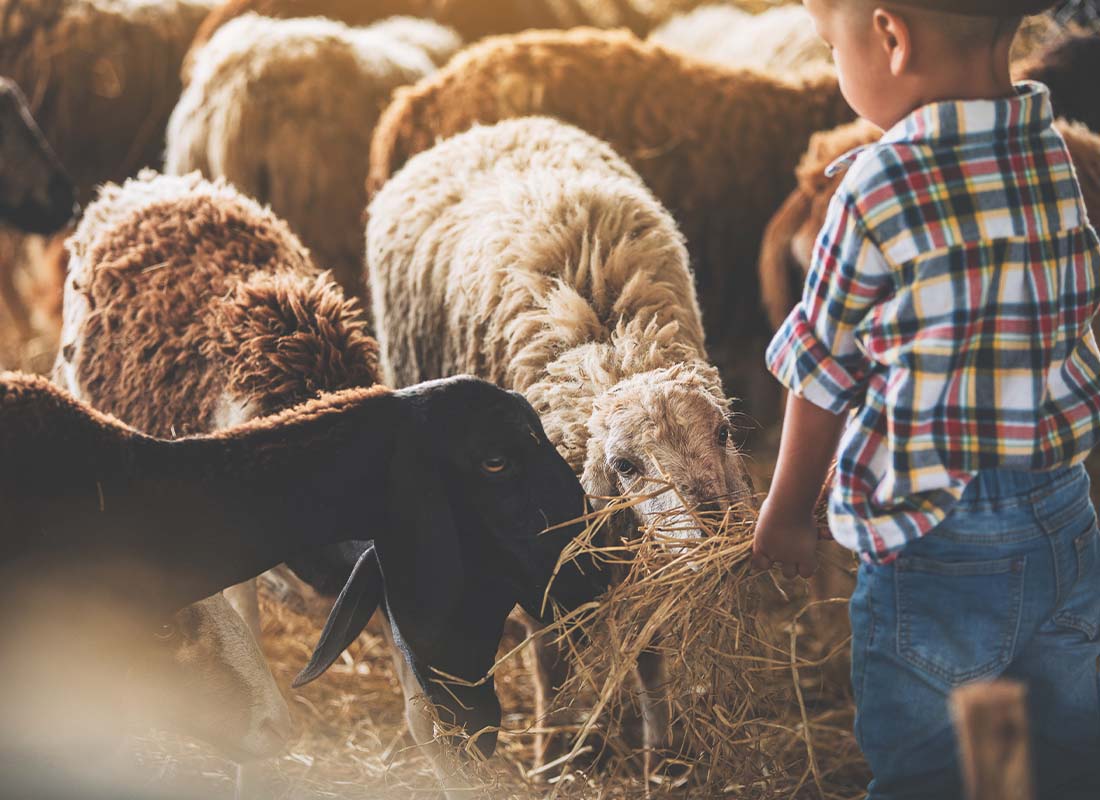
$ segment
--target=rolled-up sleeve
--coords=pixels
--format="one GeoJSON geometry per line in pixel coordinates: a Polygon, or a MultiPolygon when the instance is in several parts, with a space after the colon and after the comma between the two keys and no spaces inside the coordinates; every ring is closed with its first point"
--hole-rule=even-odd
{"type": "Polygon", "coordinates": [[[784,386],[795,394],[832,413],[839,414],[850,408],[863,394],[869,363],[857,340],[856,330],[872,307],[892,290],[893,270],[872,238],[850,195],[842,189],[831,201],[824,227],[815,245],[813,258],[801,301],[792,311],[769,345],[766,357],[767,367],[784,386]]]}

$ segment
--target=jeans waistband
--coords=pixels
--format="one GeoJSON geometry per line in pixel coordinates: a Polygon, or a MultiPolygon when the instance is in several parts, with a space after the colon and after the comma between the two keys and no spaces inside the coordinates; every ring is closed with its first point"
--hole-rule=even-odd
{"type": "Polygon", "coordinates": [[[1042,471],[1031,471],[1007,469],[994,469],[982,470],[974,475],[959,500],[957,505],[970,506],[994,506],[1008,502],[1025,500],[1034,501],[1046,496],[1077,480],[1087,479],[1084,466],[1079,464],[1042,471]]]}

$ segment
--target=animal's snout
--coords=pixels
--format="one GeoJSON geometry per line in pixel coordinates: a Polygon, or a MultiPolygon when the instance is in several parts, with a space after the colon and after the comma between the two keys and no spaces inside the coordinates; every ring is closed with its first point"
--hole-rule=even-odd
{"type": "Polygon", "coordinates": [[[716,499],[709,499],[697,504],[695,510],[698,515],[717,519],[724,513],[727,506],[726,502],[716,499]]]}

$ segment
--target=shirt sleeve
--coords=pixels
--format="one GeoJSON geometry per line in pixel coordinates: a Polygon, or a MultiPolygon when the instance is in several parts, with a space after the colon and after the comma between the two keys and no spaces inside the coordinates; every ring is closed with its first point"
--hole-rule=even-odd
{"type": "Polygon", "coordinates": [[[893,270],[872,238],[851,195],[842,188],[832,199],[823,229],[815,245],[813,258],[801,300],[773,338],[766,355],[767,367],[783,385],[795,394],[835,414],[844,413],[862,396],[870,363],[856,338],[856,329],[877,301],[892,290],[893,270]]]}

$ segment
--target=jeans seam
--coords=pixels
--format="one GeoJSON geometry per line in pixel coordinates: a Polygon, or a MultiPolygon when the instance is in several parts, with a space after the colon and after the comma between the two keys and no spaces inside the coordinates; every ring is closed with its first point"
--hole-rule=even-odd
{"type": "MultiPolygon", "coordinates": [[[[858,675],[859,687],[858,696],[862,699],[866,699],[865,690],[865,678],[867,670],[867,663],[870,651],[874,643],[876,628],[876,620],[874,608],[874,598],[869,596],[866,601],[870,619],[868,636],[861,655],[859,677],[858,675]]],[[[856,722],[853,731],[858,745],[861,739],[860,733],[862,726],[860,717],[857,713],[856,722]]],[[[869,580],[868,582],[868,595],[872,594],[869,580]]]]}

